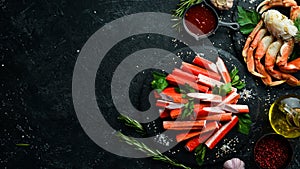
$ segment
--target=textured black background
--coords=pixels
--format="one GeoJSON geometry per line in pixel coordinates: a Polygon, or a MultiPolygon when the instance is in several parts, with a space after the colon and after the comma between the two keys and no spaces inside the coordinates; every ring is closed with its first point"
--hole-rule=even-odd
{"type": "MultiPolygon", "coordinates": [[[[34,1],[22,0],[0,0],[0,116],[0,168],[79,168],[126,168],[130,169],[137,168],[175,168],[164,163],[154,161],[150,158],[142,159],[130,159],[114,155],[105,151],[92,142],[81,128],[73,108],[71,92],[73,68],[81,48],[91,35],[105,24],[123,16],[139,12],[163,12],[170,13],[176,6],[178,0],[138,0],[126,1],[116,0],[112,1],[96,0],[81,1],[77,0],[38,0],[34,1]],[[29,143],[30,147],[17,147],[17,143],[29,143]]],[[[249,142],[254,141],[259,136],[272,131],[267,120],[267,110],[272,102],[281,95],[285,94],[300,93],[298,88],[291,88],[285,85],[273,88],[264,87],[259,79],[254,79],[257,87],[257,98],[260,102],[259,106],[252,108],[255,122],[253,128],[255,134],[249,142]]],[[[210,39],[216,47],[227,51],[242,61],[240,54],[241,46],[237,41],[244,40],[245,37],[226,28],[220,27],[210,39]]],[[[147,36],[136,37],[126,44],[130,47],[120,47],[124,56],[140,48],[163,45],[166,49],[177,51],[170,39],[153,35],[148,42],[144,40],[147,36]]],[[[235,20],[237,4],[245,7],[257,5],[241,1],[236,1],[234,8],[230,11],[219,12],[221,18],[225,21],[235,20]]],[[[249,150],[237,153],[241,158],[245,159],[247,168],[256,168],[251,161],[253,144],[249,144],[249,150]]],[[[290,168],[296,169],[300,168],[299,159],[299,139],[289,139],[295,149],[296,154],[290,168]]],[[[212,166],[206,166],[206,168],[220,168],[224,160],[212,166]]],[[[118,52],[111,53],[112,60],[117,60],[118,52]]]]}

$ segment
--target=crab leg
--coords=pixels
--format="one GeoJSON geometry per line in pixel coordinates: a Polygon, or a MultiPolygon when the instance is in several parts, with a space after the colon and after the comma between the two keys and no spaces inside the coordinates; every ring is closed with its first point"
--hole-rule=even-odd
{"type": "Polygon", "coordinates": [[[260,77],[264,77],[263,75],[255,71],[255,67],[254,58],[253,53],[254,55],[254,51],[257,47],[259,42],[260,42],[267,32],[267,30],[265,29],[261,29],[256,35],[250,46],[250,47],[247,52],[247,67],[249,72],[256,76],[260,77]]]}
{"type": "Polygon", "coordinates": [[[286,42],[284,42],[284,43],[280,49],[279,55],[278,56],[276,60],[276,63],[282,72],[289,73],[294,73],[298,70],[293,70],[292,68],[287,65],[287,61],[290,55],[292,54],[294,46],[294,40],[292,39],[286,42]]]}
{"type": "Polygon", "coordinates": [[[259,4],[256,10],[260,13],[260,14],[273,7],[279,6],[284,7],[288,7],[297,6],[297,2],[293,0],[265,0],[259,4]]]}
{"type": "Polygon", "coordinates": [[[252,32],[251,32],[246,41],[242,52],[242,56],[244,57],[244,61],[247,62],[247,52],[250,46],[250,44],[253,40],[255,36],[262,27],[263,25],[263,20],[260,20],[259,22],[252,32]]]}
{"type": "Polygon", "coordinates": [[[282,80],[286,80],[287,83],[292,86],[300,86],[300,81],[292,75],[280,72],[281,71],[274,70],[274,65],[276,61],[276,54],[278,53],[279,49],[279,48],[282,44],[282,42],[281,41],[277,41],[273,43],[272,43],[269,48],[266,55],[266,67],[271,76],[272,76],[277,79],[282,80]]]}
{"type": "Polygon", "coordinates": [[[268,86],[274,86],[279,85],[285,82],[286,81],[275,81],[273,82],[271,77],[267,72],[265,69],[264,65],[261,62],[261,60],[265,55],[269,46],[270,46],[274,39],[273,36],[266,36],[259,42],[255,55],[255,66],[257,71],[265,77],[263,78],[262,79],[263,83],[268,86]]]}

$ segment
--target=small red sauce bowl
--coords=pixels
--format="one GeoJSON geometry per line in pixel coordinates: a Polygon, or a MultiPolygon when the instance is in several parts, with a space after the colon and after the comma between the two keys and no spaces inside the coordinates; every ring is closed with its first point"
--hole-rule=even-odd
{"type": "Polygon", "coordinates": [[[286,138],[281,135],[273,133],[269,134],[267,134],[261,137],[256,143],[254,149],[254,159],[257,165],[260,169],[283,169],[287,168],[291,161],[293,157],[293,150],[290,143],[289,142],[286,138]]]}
{"type": "Polygon", "coordinates": [[[217,30],[218,26],[225,26],[230,28],[234,30],[238,30],[239,28],[239,24],[237,23],[230,23],[219,21],[219,17],[217,13],[214,8],[209,5],[203,0],[202,2],[197,4],[193,5],[186,10],[183,19],[183,25],[186,32],[198,40],[209,36],[215,32],[217,30]]]}

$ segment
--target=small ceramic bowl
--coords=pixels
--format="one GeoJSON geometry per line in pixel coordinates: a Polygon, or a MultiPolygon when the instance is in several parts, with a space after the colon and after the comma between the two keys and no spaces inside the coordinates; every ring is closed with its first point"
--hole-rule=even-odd
{"type": "Polygon", "coordinates": [[[290,163],[293,157],[293,149],[291,145],[287,139],[281,135],[275,133],[271,133],[263,136],[256,142],[254,149],[254,159],[258,167],[261,169],[275,168],[278,169],[286,169],[290,163]]]}

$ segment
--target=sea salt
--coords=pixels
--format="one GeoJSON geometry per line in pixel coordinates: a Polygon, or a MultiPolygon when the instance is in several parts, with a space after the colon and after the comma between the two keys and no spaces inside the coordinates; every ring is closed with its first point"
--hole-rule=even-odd
{"type": "Polygon", "coordinates": [[[155,136],[154,141],[160,144],[165,146],[169,146],[172,141],[173,143],[173,140],[166,135],[164,134],[159,134],[155,136]]]}
{"type": "Polygon", "coordinates": [[[252,89],[248,90],[249,89],[242,89],[244,90],[239,93],[241,98],[245,101],[250,99],[254,98],[255,93],[254,95],[252,89]]]}

